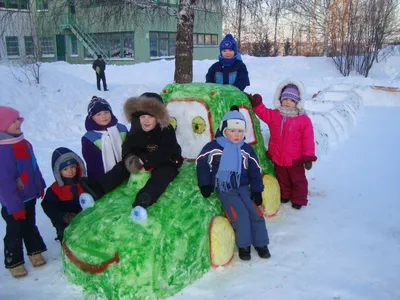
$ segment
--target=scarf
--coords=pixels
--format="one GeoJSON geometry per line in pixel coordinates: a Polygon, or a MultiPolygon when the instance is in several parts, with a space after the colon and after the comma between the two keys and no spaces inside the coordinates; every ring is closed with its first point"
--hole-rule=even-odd
{"type": "Polygon", "coordinates": [[[239,60],[241,61],[242,59],[240,54],[238,53],[232,58],[223,58],[221,54],[218,57],[220,63],[224,66],[232,66],[235,62],[239,60]]]}
{"type": "Polygon", "coordinates": [[[242,168],[241,148],[244,143],[244,139],[237,143],[233,143],[224,137],[220,135],[216,140],[219,145],[223,148],[222,156],[221,158],[219,167],[216,175],[216,179],[215,186],[217,190],[224,192],[240,187],[240,180],[242,168]]]}
{"type": "Polygon", "coordinates": [[[25,139],[23,134],[18,135],[14,135],[6,132],[0,132],[0,145],[16,144],[17,143],[25,139]]]}
{"type": "Polygon", "coordinates": [[[102,134],[101,143],[103,166],[105,173],[111,170],[116,164],[122,160],[122,139],[119,131],[116,125],[111,127],[106,128],[106,130],[102,131],[95,131],[102,134]]]}
{"type": "Polygon", "coordinates": [[[303,109],[299,109],[296,107],[292,108],[288,108],[280,106],[279,105],[278,109],[280,112],[282,116],[288,117],[292,117],[299,116],[305,113],[303,109]]]}

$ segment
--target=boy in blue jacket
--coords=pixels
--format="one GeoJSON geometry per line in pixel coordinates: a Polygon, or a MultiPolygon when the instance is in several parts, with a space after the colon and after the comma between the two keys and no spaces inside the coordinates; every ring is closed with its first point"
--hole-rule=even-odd
{"type": "Polygon", "coordinates": [[[204,146],[196,161],[198,184],[203,197],[208,198],[215,189],[227,217],[235,230],[236,242],[241,260],[251,260],[251,245],[253,245],[261,258],[267,258],[271,257],[268,247],[269,239],[264,217],[258,206],[262,204],[262,192],[264,188],[261,176],[261,170],[257,156],[252,147],[243,141],[246,125],[244,117],[239,111],[237,106],[233,106],[224,116],[215,139],[204,146]]]}
{"type": "Polygon", "coordinates": [[[246,66],[243,62],[240,54],[238,53],[236,41],[231,34],[227,34],[220,44],[220,50],[219,61],[215,63],[210,67],[206,76],[206,83],[230,84],[236,87],[242,91],[250,84],[248,73],[246,66]]]}

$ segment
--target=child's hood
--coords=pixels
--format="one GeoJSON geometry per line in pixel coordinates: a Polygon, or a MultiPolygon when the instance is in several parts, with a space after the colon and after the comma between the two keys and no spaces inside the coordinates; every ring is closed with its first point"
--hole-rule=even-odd
{"type": "Polygon", "coordinates": [[[124,113],[127,120],[132,124],[132,118],[134,113],[146,113],[156,118],[158,123],[159,123],[161,128],[166,128],[170,123],[170,117],[168,112],[164,104],[158,98],[154,97],[144,96],[138,97],[132,97],[127,99],[124,105],[124,113]]]}
{"type": "Polygon", "coordinates": [[[60,147],[55,150],[54,151],[52,155],[52,166],[53,174],[58,185],[60,186],[64,186],[64,182],[62,179],[59,168],[62,163],[66,161],[71,159],[75,159],[78,163],[77,169],[78,173],[81,177],[85,177],[87,176],[86,169],[85,165],[83,161],[76,153],[69,149],[64,147],[60,147]]]}
{"type": "Polygon", "coordinates": [[[292,79],[286,79],[279,84],[275,92],[274,97],[274,107],[278,109],[281,105],[280,97],[284,89],[287,85],[291,84],[295,85],[298,89],[300,94],[300,100],[297,104],[297,108],[300,110],[304,109],[305,89],[304,85],[300,80],[292,79]]]}

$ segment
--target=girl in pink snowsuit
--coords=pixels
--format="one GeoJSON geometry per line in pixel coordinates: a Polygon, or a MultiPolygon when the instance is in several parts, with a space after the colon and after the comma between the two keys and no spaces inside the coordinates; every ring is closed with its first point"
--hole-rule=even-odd
{"type": "Polygon", "coordinates": [[[303,101],[305,94],[303,83],[290,80],[286,80],[279,85],[274,96],[274,103],[275,109],[268,109],[262,102],[262,97],[258,94],[253,95],[248,95],[256,115],[267,124],[270,130],[270,137],[267,154],[268,158],[272,160],[275,166],[276,176],[280,186],[281,196],[281,202],[284,203],[291,201],[293,208],[298,209],[307,205],[308,185],[305,173],[305,169],[310,170],[312,166],[312,162],[316,161],[313,127],[310,118],[305,114],[303,101]]]}

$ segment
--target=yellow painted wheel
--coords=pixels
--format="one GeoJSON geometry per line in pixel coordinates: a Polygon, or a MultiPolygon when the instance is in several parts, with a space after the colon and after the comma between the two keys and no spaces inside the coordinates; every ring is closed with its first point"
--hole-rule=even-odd
{"type": "Polygon", "coordinates": [[[228,265],[232,260],[234,255],[235,239],[235,235],[232,227],[229,221],[225,217],[219,216],[214,216],[210,222],[209,231],[209,242],[210,258],[211,266],[215,267],[228,265]]]}
{"type": "Polygon", "coordinates": [[[270,217],[274,216],[278,212],[280,205],[280,189],[279,184],[275,177],[272,176],[268,174],[264,174],[263,177],[264,191],[262,192],[262,196],[263,200],[262,207],[263,212],[266,217],[270,217]]]}

